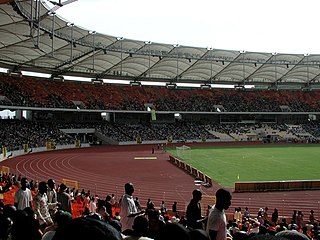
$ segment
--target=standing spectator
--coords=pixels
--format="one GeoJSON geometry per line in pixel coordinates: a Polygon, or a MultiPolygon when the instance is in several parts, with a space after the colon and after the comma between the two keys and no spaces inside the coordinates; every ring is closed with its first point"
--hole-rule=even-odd
{"type": "Polygon", "coordinates": [[[279,209],[275,208],[273,213],[272,214],[272,222],[276,225],[277,225],[279,213],[278,215],[278,210],[279,209]]]}
{"type": "Polygon", "coordinates": [[[106,210],[110,217],[112,218],[113,216],[112,212],[112,208],[111,199],[112,199],[110,195],[107,195],[105,202],[105,204],[106,210]]]}
{"type": "Polygon", "coordinates": [[[161,214],[165,214],[166,212],[165,202],[163,200],[160,205],[160,208],[161,214]]]}
{"type": "Polygon", "coordinates": [[[250,218],[250,213],[248,207],[245,207],[245,212],[244,210],[243,218],[247,219],[250,218]]]}
{"type": "Polygon", "coordinates": [[[90,199],[89,206],[89,212],[92,213],[96,213],[96,208],[97,208],[95,200],[95,197],[92,196],[90,199]]]}
{"type": "Polygon", "coordinates": [[[265,209],[263,215],[263,219],[265,223],[268,223],[269,222],[268,207],[265,207],[265,209]]]}
{"type": "Polygon", "coordinates": [[[60,210],[66,211],[72,214],[71,203],[70,199],[70,195],[66,192],[67,188],[67,186],[66,185],[62,183],[60,186],[60,187],[59,191],[57,195],[57,199],[60,204],[60,210]]]}
{"type": "Polygon", "coordinates": [[[237,207],[239,208],[235,208],[234,219],[237,224],[240,224],[238,223],[242,221],[241,207],[237,207]]]}
{"type": "Polygon", "coordinates": [[[304,216],[302,212],[303,211],[298,211],[296,223],[297,224],[299,229],[301,229],[303,225],[303,216],[304,216]]]}
{"type": "Polygon", "coordinates": [[[147,202],[147,208],[146,206],[145,214],[148,215],[149,211],[151,211],[155,210],[155,206],[153,202],[152,202],[150,198],[149,198],[147,202]]]}
{"type": "Polygon", "coordinates": [[[132,195],[134,191],[134,187],[132,183],[126,183],[125,186],[125,193],[122,197],[121,203],[120,206],[120,220],[122,227],[122,231],[129,229],[133,230],[132,229],[134,218],[136,216],[143,213],[143,211],[139,212],[138,211],[135,205],[132,195]]]}
{"type": "Polygon", "coordinates": [[[197,229],[202,229],[202,223],[201,221],[203,218],[201,214],[201,207],[200,202],[202,198],[202,194],[200,190],[197,189],[192,192],[193,197],[187,207],[186,213],[187,223],[188,228],[197,229]]]}
{"type": "Polygon", "coordinates": [[[28,187],[28,182],[27,178],[22,178],[21,181],[21,188],[15,193],[14,204],[17,210],[23,210],[27,207],[33,208],[32,207],[32,195],[30,190],[28,187]]]}
{"type": "Polygon", "coordinates": [[[316,220],[314,215],[314,211],[312,210],[310,211],[309,220],[311,224],[317,223],[316,222],[316,220]]]}
{"type": "Polygon", "coordinates": [[[153,204],[150,198],[148,198],[146,205],[147,210],[148,208],[152,208],[151,205],[152,204],[153,204]]]}
{"type": "Polygon", "coordinates": [[[116,207],[116,202],[115,195],[113,194],[111,194],[111,198],[110,202],[112,206],[112,207],[116,207]]]}
{"type": "Polygon", "coordinates": [[[54,223],[53,222],[51,217],[49,213],[48,202],[47,194],[46,194],[48,189],[47,184],[46,182],[40,182],[39,185],[38,193],[35,195],[33,200],[34,204],[34,211],[36,215],[36,217],[39,222],[40,226],[40,230],[44,231],[43,230],[47,227],[54,223]]]}
{"type": "Polygon", "coordinates": [[[141,205],[139,200],[138,197],[136,197],[134,202],[135,202],[136,207],[138,211],[141,211],[141,205]]]}
{"type": "Polygon", "coordinates": [[[175,216],[178,214],[177,209],[177,202],[175,201],[172,206],[172,215],[175,216]]]}
{"type": "Polygon", "coordinates": [[[295,210],[293,210],[292,220],[291,223],[296,223],[297,219],[297,211],[295,210]]]}
{"type": "Polygon", "coordinates": [[[55,181],[53,179],[49,179],[47,183],[48,185],[48,189],[47,194],[48,200],[49,212],[52,218],[54,216],[57,210],[58,203],[57,200],[57,194],[55,188],[55,181]]]}
{"type": "Polygon", "coordinates": [[[257,216],[257,218],[262,217],[263,217],[264,213],[264,212],[263,208],[259,208],[257,216]]]}
{"type": "Polygon", "coordinates": [[[83,207],[85,208],[89,208],[90,196],[88,193],[85,193],[85,196],[83,200],[83,207]]]}
{"type": "Polygon", "coordinates": [[[226,226],[227,228],[226,216],[224,210],[227,210],[231,204],[231,201],[232,197],[230,192],[222,188],[216,191],[216,203],[213,207],[209,214],[207,225],[207,232],[209,233],[211,240],[226,240],[227,238],[227,231],[226,226]]]}

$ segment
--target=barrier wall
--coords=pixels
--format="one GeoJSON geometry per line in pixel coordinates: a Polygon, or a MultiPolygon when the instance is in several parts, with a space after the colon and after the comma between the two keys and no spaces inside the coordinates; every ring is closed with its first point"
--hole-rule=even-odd
{"type": "Polygon", "coordinates": [[[189,163],[186,163],[177,158],[170,155],[169,158],[169,162],[170,162],[187,173],[187,174],[191,175],[196,179],[194,180],[198,180],[201,182],[200,184],[206,187],[211,187],[212,185],[212,179],[208,176],[202,173],[202,172],[188,164],[189,163]]]}
{"type": "Polygon", "coordinates": [[[292,180],[288,181],[277,181],[255,182],[236,182],[235,185],[235,192],[255,192],[272,191],[276,191],[297,190],[319,190],[320,188],[320,181],[318,180],[292,180]]]}
{"type": "MultiPolygon", "coordinates": [[[[4,157],[1,153],[0,158],[0,162],[1,162],[9,157],[11,157],[28,154],[30,152],[25,152],[25,150],[24,149],[20,149],[22,150],[8,151],[6,152],[6,156],[4,157]]],[[[63,149],[67,149],[78,148],[73,144],[69,145],[56,145],[55,150],[63,149]]],[[[47,149],[47,147],[38,147],[40,148],[30,148],[30,150],[32,149],[32,153],[38,152],[51,151],[53,150],[51,149],[47,149]]],[[[85,143],[81,143],[81,148],[88,147],[90,147],[90,145],[85,143]]]]}

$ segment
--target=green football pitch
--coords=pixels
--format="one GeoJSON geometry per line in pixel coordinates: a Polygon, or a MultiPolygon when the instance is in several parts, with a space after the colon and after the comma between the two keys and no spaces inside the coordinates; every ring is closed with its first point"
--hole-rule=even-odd
{"type": "Polygon", "coordinates": [[[221,185],[225,187],[234,187],[234,182],[263,181],[303,180],[320,180],[320,145],[292,145],[275,145],[227,147],[216,146],[204,147],[193,147],[189,150],[178,151],[175,149],[167,149],[168,152],[175,156],[179,153],[179,158],[189,164],[206,174],[221,185]]]}

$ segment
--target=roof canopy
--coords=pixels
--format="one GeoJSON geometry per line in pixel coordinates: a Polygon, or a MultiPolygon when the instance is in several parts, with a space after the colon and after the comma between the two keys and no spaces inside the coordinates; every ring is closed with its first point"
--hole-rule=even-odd
{"type": "Polygon", "coordinates": [[[134,81],[162,81],[170,83],[227,84],[238,85],[256,85],[256,87],[293,86],[298,88],[318,85],[320,77],[320,55],[287,54],[256,52],[245,52],[215,49],[200,48],[139,41],[106,35],[84,29],[66,21],[49,10],[48,6],[40,1],[21,0],[6,4],[0,4],[0,66],[14,70],[22,70],[47,73],[55,75],[65,75],[87,77],[101,79],[126,79],[134,81]]]}

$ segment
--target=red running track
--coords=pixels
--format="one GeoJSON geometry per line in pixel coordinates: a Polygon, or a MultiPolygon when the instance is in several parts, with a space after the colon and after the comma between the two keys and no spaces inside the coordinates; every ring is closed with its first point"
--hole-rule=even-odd
{"type": "MultiPolygon", "coordinates": [[[[134,196],[138,197],[143,206],[149,197],[158,209],[160,202],[164,200],[168,209],[170,209],[174,201],[178,201],[178,209],[184,211],[191,198],[191,192],[196,188],[193,177],[187,174],[167,161],[169,159],[167,153],[163,153],[155,147],[155,154],[151,154],[152,145],[134,145],[132,146],[106,146],[67,150],[63,150],[29,154],[8,159],[2,162],[1,165],[10,167],[11,171],[16,173],[19,172],[31,179],[35,179],[41,181],[46,181],[50,178],[55,179],[57,183],[61,183],[63,178],[79,181],[79,189],[90,190],[94,195],[95,193],[101,198],[105,198],[107,194],[113,193],[119,198],[124,192],[123,187],[126,182],[132,182],[135,187],[135,191],[134,196]],[[135,157],[156,157],[156,160],[136,160],[135,157]]],[[[302,211],[307,219],[310,210],[313,209],[316,214],[316,218],[320,219],[320,191],[315,190],[311,191],[291,191],[256,193],[233,193],[233,197],[232,204],[228,212],[233,213],[234,208],[239,207],[243,209],[247,206],[254,217],[257,213],[259,208],[268,206],[270,216],[274,208],[278,208],[280,215],[290,217],[294,209],[302,211]]],[[[212,204],[212,197],[216,190],[220,187],[216,182],[212,188],[201,187],[205,197],[202,199],[202,210],[206,209],[207,204],[212,204]]]]}

